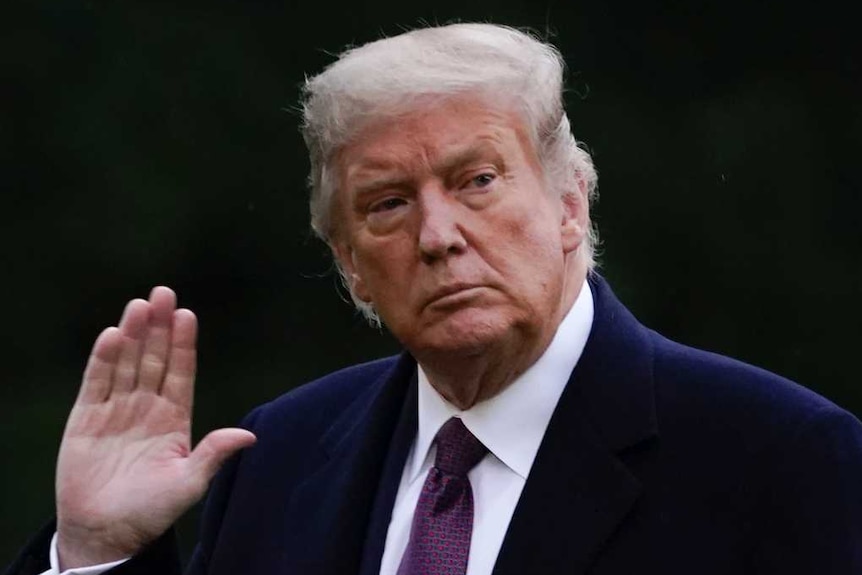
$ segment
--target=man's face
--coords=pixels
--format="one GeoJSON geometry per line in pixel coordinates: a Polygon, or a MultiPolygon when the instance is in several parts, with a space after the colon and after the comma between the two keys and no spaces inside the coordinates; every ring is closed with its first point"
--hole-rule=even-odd
{"type": "Polygon", "coordinates": [[[507,108],[491,106],[476,97],[463,97],[437,102],[425,109],[374,123],[362,130],[338,155],[339,194],[334,205],[336,226],[334,245],[340,262],[351,279],[355,295],[372,305],[389,329],[420,361],[477,354],[501,341],[550,340],[562,316],[570,290],[568,277],[587,224],[587,205],[580,192],[563,202],[557,192],[549,192],[538,160],[519,116],[507,108]]]}

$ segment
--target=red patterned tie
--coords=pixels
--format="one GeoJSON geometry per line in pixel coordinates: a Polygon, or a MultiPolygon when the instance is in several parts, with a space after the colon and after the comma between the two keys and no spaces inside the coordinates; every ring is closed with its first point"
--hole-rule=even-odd
{"type": "Polygon", "coordinates": [[[464,575],[467,567],[473,523],[473,493],[467,474],[487,453],[487,449],[464,425],[459,418],[451,418],[442,426],[435,439],[437,449],[435,463],[428,474],[415,510],[409,541],[398,571],[398,575],[464,575]]]}

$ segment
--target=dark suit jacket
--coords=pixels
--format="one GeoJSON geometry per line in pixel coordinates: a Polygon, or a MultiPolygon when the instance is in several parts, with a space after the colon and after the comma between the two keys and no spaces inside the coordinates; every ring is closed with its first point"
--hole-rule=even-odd
{"type": "MultiPolygon", "coordinates": [[[[498,556],[494,575],[553,574],[619,574],[862,573],[862,426],[853,416],[813,393],[770,373],[730,359],[679,345],[640,325],[616,299],[600,276],[590,277],[596,314],[589,340],[554,413],[498,556]]],[[[195,575],[376,574],[402,468],[416,429],[415,361],[407,354],[341,370],[289,393],[251,413],[243,424],[257,434],[259,443],[230,462],[215,479],[205,506],[199,543],[188,571],[195,575]]],[[[169,535],[111,573],[172,573],[180,571],[169,535]]],[[[48,531],[25,551],[9,573],[23,575],[43,568],[48,531]]]]}

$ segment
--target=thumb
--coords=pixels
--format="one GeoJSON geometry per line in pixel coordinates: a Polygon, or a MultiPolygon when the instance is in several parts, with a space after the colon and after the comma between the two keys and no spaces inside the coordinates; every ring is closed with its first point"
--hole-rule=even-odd
{"type": "Polygon", "coordinates": [[[204,491],[209,482],[226,460],[238,450],[253,445],[257,439],[254,434],[244,429],[234,428],[226,428],[213,431],[206,435],[189,455],[189,462],[191,469],[191,473],[202,485],[204,491]]]}

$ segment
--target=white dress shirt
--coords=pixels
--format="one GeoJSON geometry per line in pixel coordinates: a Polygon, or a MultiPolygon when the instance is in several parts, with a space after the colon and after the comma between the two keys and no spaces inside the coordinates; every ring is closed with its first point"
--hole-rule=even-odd
{"type": "MultiPolygon", "coordinates": [[[[585,281],[573,306],[565,316],[549,346],[536,362],[499,394],[466,410],[460,410],[446,400],[431,386],[420,364],[418,371],[418,431],[406,461],[389,526],[379,575],[396,575],[408,541],[414,512],[425,478],[434,461],[436,449],[432,443],[439,429],[451,417],[460,417],[466,426],[488,449],[489,453],[468,474],[474,495],[474,521],[466,575],[490,575],[518,501],[550,420],[571,373],[583,351],[592,326],[594,309],[590,288],[585,281]]],[[[41,575],[99,575],[124,561],[59,572],[55,535],[51,543],[50,568],[41,575]]]]}

